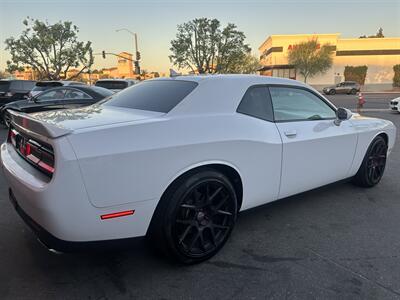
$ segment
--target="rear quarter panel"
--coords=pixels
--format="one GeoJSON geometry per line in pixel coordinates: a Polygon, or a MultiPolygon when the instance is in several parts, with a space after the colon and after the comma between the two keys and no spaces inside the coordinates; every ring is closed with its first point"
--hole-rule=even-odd
{"type": "Polygon", "coordinates": [[[279,188],[281,163],[281,140],[275,124],[236,113],[229,115],[220,114],[204,116],[190,116],[170,119],[166,117],[116,126],[93,130],[82,130],[73,134],[68,137],[76,153],[90,200],[95,207],[105,207],[150,200],[158,201],[170,183],[180,175],[194,167],[214,163],[221,163],[232,167],[237,170],[241,177],[243,185],[243,199],[242,210],[271,201],[276,200],[279,188]]]}

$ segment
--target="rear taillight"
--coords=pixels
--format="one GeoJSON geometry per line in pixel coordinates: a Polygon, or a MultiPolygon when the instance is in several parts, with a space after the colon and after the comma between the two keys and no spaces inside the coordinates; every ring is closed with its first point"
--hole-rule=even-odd
{"type": "Polygon", "coordinates": [[[19,154],[27,161],[32,165],[47,175],[51,177],[54,172],[54,154],[53,150],[51,146],[37,141],[20,134],[19,132],[10,127],[8,137],[8,142],[12,144],[19,154]]]}

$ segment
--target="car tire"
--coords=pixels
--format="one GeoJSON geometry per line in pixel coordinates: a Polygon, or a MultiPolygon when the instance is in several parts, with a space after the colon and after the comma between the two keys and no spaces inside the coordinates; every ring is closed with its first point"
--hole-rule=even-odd
{"type": "Polygon", "coordinates": [[[367,151],[360,167],[356,175],[354,176],[353,181],[354,184],[363,187],[372,187],[379,183],[383,175],[385,169],[387,154],[387,144],[385,140],[382,136],[377,136],[371,143],[367,151]]]}
{"type": "Polygon", "coordinates": [[[333,89],[329,91],[330,96],[331,95],[335,95],[336,94],[336,90],[333,89]]]}
{"type": "Polygon", "coordinates": [[[350,92],[350,94],[354,95],[358,92],[357,91],[356,89],[352,89],[350,92]]]}
{"type": "Polygon", "coordinates": [[[153,245],[164,254],[183,264],[195,264],[208,259],[217,253],[223,246],[232,232],[237,216],[237,198],[234,188],[228,178],[220,172],[207,168],[197,172],[184,175],[174,182],[167,190],[162,197],[153,216],[147,236],[153,245]]]}

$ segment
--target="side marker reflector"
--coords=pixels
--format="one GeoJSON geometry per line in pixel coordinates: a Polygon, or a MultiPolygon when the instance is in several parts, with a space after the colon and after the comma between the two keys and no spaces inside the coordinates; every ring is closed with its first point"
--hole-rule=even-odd
{"type": "Polygon", "coordinates": [[[134,214],[135,210],[127,210],[129,211],[124,211],[113,213],[102,215],[100,216],[102,220],[104,220],[114,218],[121,217],[125,216],[132,215],[134,214]]]}

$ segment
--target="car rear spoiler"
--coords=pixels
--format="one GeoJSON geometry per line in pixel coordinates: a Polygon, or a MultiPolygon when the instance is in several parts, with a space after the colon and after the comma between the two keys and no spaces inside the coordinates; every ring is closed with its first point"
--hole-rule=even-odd
{"type": "Polygon", "coordinates": [[[45,122],[39,120],[27,114],[14,111],[8,110],[12,120],[11,121],[12,124],[19,129],[26,132],[28,134],[41,137],[40,136],[53,139],[66,135],[72,132],[72,130],[59,127],[55,125],[45,122]]]}

